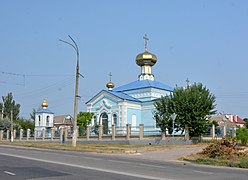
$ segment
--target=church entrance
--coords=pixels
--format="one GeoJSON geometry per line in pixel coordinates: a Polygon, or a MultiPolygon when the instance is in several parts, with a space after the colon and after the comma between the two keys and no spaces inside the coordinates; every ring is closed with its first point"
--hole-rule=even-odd
{"type": "Polygon", "coordinates": [[[108,134],[108,117],[107,112],[106,114],[105,112],[101,114],[102,126],[103,130],[103,134],[108,134]]]}

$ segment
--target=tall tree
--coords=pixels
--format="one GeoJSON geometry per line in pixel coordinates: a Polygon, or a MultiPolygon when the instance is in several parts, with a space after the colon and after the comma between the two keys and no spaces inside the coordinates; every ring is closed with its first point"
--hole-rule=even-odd
{"type": "Polygon", "coordinates": [[[2,96],[2,99],[3,103],[0,103],[0,108],[3,109],[3,117],[7,117],[10,118],[11,114],[11,109],[13,112],[13,120],[17,120],[17,119],[19,115],[20,109],[20,104],[16,104],[15,100],[13,100],[13,96],[11,92],[6,95],[8,96],[2,96]]]}
{"type": "Polygon", "coordinates": [[[196,83],[186,88],[180,87],[175,88],[173,94],[167,97],[161,98],[160,100],[156,101],[154,105],[155,105],[157,113],[154,117],[157,121],[161,121],[160,125],[162,132],[165,124],[167,129],[170,122],[169,118],[172,113],[176,113],[177,117],[175,122],[177,125],[177,129],[184,131],[186,126],[188,128],[190,137],[195,136],[199,136],[203,134],[207,129],[208,125],[209,125],[208,116],[216,113],[215,108],[215,95],[211,94],[209,90],[200,83],[196,84],[196,83]],[[160,108],[159,104],[162,105],[163,108],[160,108]]]}
{"type": "Polygon", "coordinates": [[[248,118],[244,118],[243,120],[245,121],[245,125],[244,125],[247,129],[248,127],[248,118]]]}
{"type": "Polygon", "coordinates": [[[31,114],[30,112],[30,118],[34,123],[35,121],[35,115],[36,111],[33,107],[32,112],[31,114]]]}
{"type": "Polygon", "coordinates": [[[171,98],[167,96],[163,97],[161,97],[161,99],[157,101],[155,101],[154,105],[156,109],[154,112],[154,117],[156,121],[156,125],[160,127],[161,131],[166,134],[166,133],[168,129],[170,135],[172,131],[172,121],[170,117],[173,112],[173,104],[171,98]]]}

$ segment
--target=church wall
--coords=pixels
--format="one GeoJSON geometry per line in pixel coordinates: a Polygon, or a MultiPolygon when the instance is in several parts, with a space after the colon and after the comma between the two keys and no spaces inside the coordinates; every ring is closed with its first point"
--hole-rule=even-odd
{"type": "Polygon", "coordinates": [[[153,126],[153,127],[155,126],[155,122],[153,116],[153,114],[154,108],[152,108],[150,109],[142,110],[141,112],[142,124],[144,124],[146,126],[153,126]]]}
{"type": "Polygon", "coordinates": [[[139,125],[141,122],[141,110],[132,108],[127,108],[127,123],[130,124],[132,125],[130,126],[139,126],[139,125]],[[136,124],[132,124],[134,123],[134,116],[136,116],[136,124]]]}
{"type": "Polygon", "coordinates": [[[102,106],[103,104],[104,99],[105,101],[105,105],[109,106],[107,105],[113,106],[117,106],[117,102],[114,101],[106,97],[102,97],[104,98],[99,99],[97,102],[92,105],[92,108],[96,109],[102,106]]]}

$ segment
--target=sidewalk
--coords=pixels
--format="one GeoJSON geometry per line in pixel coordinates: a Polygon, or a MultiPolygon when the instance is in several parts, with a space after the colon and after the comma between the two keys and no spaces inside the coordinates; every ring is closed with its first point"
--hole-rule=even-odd
{"type": "Polygon", "coordinates": [[[123,154],[119,154],[117,155],[124,156],[128,156],[128,157],[132,156],[133,158],[137,158],[153,160],[164,161],[175,161],[179,158],[186,155],[193,154],[194,154],[201,151],[202,149],[206,147],[206,145],[182,145],[180,146],[172,146],[163,150],[145,151],[137,153],[123,154]]]}

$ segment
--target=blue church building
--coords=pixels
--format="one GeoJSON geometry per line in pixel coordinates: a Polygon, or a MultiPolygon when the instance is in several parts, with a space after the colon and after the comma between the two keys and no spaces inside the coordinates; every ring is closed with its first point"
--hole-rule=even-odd
{"type": "Polygon", "coordinates": [[[103,125],[103,134],[108,134],[111,130],[112,125],[114,124],[118,127],[123,127],[129,124],[133,128],[137,128],[142,123],[145,127],[149,127],[150,130],[159,131],[160,129],[156,125],[153,113],[155,109],[154,105],[154,101],[173,92],[173,88],[160,82],[156,81],[154,76],[152,72],[152,67],[157,63],[157,56],[147,51],[147,41],[148,39],[145,35],[145,51],[141,53],[136,56],[136,63],[140,68],[140,73],[137,80],[121,86],[115,87],[114,83],[111,80],[111,73],[110,76],[110,81],[106,85],[107,89],[101,91],[86,103],[87,107],[87,112],[95,113],[92,120],[92,126],[97,125],[103,125]]]}

